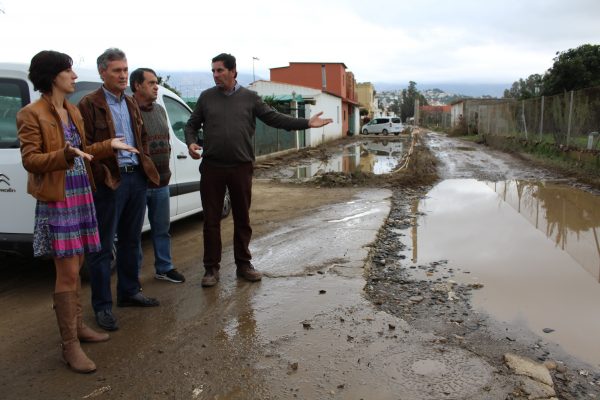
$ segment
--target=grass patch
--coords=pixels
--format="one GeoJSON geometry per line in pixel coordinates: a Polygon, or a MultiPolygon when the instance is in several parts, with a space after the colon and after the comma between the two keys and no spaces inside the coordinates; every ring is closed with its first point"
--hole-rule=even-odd
{"type": "Polygon", "coordinates": [[[589,151],[560,145],[546,141],[529,141],[512,137],[496,136],[484,136],[484,143],[489,146],[507,152],[513,153],[534,162],[543,168],[550,169],[575,178],[600,189],[600,152],[596,150],[589,151]]]}

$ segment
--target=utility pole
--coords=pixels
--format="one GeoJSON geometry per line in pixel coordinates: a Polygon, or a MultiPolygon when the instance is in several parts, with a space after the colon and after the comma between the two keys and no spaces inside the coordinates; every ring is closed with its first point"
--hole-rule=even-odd
{"type": "Polygon", "coordinates": [[[258,61],[259,61],[259,58],[253,56],[252,58],[253,62],[252,60],[253,68],[253,81],[256,81],[255,76],[255,60],[258,61]]]}

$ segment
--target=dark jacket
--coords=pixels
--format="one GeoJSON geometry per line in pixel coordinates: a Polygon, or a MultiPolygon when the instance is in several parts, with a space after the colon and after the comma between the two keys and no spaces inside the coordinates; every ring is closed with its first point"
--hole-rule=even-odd
{"type": "Polygon", "coordinates": [[[309,119],[295,118],[278,112],[266,104],[256,92],[243,87],[227,97],[218,87],[213,87],[202,92],[194,110],[185,127],[185,137],[187,146],[198,141],[198,129],[203,128],[203,146],[202,163],[220,167],[230,167],[249,162],[254,162],[255,158],[254,149],[254,141],[256,117],[271,127],[289,130],[303,130],[309,128],[309,119]]]}
{"type": "MultiPolygon", "coordinates": [[[[66,143],[60,117],[54,106],[45,94],[42,98],[28,105],[19,111],[16,119],[23,165],[28,172],[27,191],[35,198],[42,201],[63,201],[65,197],[65,182],[66,170],[73,167],[73,160],[68,161],[65,156],[66,143]]],[[[77,108],[65,100],[64,105],[81,138],[82,151],[91,154],[97,159],[115,156],[109,140],[87,145],[82,116],[77,108]]],[[[92,189],[96,190],[89,162],[85,161],[86,168],[92,189]]]]}
{"type": "MultiPolygon", "coordinates": [[[[96,143],[108,139],[117,138],[112,117],[103,89],[99,88],[81,99],[78,106],[84,120],[87,143],[96,143]]],[[[128,108],[135,140],[135,146],[139,152],[138,156],[142,167],[149,180],[155,184],[159,184],[159,175],[153,163],[148,154],[146,132],[144,128],[140,110],[136,102],[130,96],[124,96],[128,108]]],[[[119,186],[121,179],[116,153],[111,157],[101,160],[93,160],[91,164],[93,175],[96,182],[101,182],[114,190],[119,186]]]]}

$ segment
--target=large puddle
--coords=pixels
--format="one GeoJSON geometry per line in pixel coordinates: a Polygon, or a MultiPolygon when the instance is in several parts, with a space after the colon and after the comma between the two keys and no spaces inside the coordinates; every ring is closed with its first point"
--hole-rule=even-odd
{"type": "Polygon", "coordinates": [[[422,214],[406,239],[409,249],[406,257],[420,265],[445,259],[457,272],[452,279],[465,283],[482,283],[484,288],[474,291],[473,305],[491,314],[500,320],[527,326],[545,339],[559,344],[570,353],[596,366],[600,365],[600,320],[597,316],[600,299],[600,198],[583,191],[553,183],[535,183],[522,181],[490,182],[462,179],[443,181],[432,189],[426,198],[414,205],[422,214]],[[544,333],[545,327],[555,331],[544,333]]]}
{"type": "Polygon", "coordinates": [[[318,174],[330,172],[352,173],[353,172],[368,172],[376,174],[383,174],[391,172],[397,165],[405,151],[405,141],[392,141],[383,140],[379,141],[366,141],[362,143],[345,147],[342,153],[331,156],[325,161],[313,161],[309,164],[303,165],[287,171],[288,178],[297,179],[308,179],[318,174]]]}

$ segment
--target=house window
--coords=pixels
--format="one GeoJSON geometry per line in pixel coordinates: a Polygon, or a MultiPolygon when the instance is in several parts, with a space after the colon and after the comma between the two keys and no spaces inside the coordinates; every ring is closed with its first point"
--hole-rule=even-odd
{"type": "Polygon", "coordinates": [[[343,110],[343,119],[345,122],[346,118],[346,110],[343,110]]]}
{"type": "Polygon", "coordinates": [[[337,105],[336,121],[337,123],[341,122],[339,121],[340,111],[340,107],[338,106],[337,105]]]}

